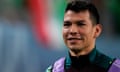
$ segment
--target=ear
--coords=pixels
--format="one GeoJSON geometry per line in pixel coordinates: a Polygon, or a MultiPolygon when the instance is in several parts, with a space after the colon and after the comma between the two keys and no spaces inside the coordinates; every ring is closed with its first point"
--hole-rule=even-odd
{"type": "Polygon", "coordinates": [[[94,38],[100,37],[98,36],[101,34],[102,30],[102,25],[101,24],[97,24],[95,30],[94,38]]]}

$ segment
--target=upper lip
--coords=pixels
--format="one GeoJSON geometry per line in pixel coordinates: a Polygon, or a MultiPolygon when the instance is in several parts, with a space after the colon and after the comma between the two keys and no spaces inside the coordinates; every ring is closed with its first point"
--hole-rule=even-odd
{"type": "Polygon", "coordinates": [[[68,40],[81,40],[81,38],[68,38],[68,40]]]}

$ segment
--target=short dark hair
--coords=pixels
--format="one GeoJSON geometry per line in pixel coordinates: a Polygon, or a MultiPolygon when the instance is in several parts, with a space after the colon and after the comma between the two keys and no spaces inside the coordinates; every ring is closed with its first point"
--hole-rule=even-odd
{"type": "Polygon", "coordinates": [[[65,12],[68,12],[66,11],[71,10],[77,13],[81,11],[88,10],[90,14],[91,18],[94,18],[96,24],[99,24],[99,19],[100,19],[98,11],[96,7],[91,3],[87,1],[75,0],[68,2],[65,12]]]}

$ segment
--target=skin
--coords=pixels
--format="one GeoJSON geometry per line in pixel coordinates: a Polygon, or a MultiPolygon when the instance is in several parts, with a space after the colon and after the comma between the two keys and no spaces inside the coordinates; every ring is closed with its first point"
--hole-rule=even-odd
{"type": "Polygon", "coordinates": [[[92,51],[95,46],[95,42],[97,37],[99,36],[102,30],[102,28],[101,24],[93,24],[95,23],[94,20],[95,19],[91,19],[90,14],[88,10],[81,11],[77,13],[73,11],[69,10],[65,13],[64,18],[64,22],[62,30],[63,36],[64,41],[66,45],[69,49],[70,54],[73,56],[75,56],[86,55],[92,51]]]}

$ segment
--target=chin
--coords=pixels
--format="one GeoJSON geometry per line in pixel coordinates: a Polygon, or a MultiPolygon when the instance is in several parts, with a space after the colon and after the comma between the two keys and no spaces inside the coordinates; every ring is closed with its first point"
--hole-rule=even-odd
{"type": "Polygon", "coordinates": [[[73,46],[69,46],[69,49],[74,50],[81,50],[82,48],[81,47],[73,46]]]}
{"type": "Polygon", "coordinates": [[[70,48],[71,51],[77,54],[77,53],[81,52],[81,49],[77,48],[70,48]]]}

